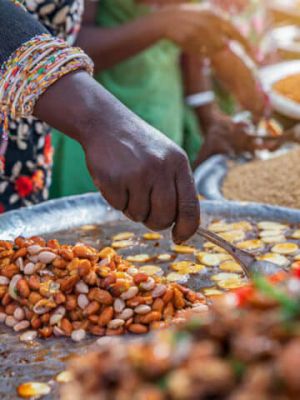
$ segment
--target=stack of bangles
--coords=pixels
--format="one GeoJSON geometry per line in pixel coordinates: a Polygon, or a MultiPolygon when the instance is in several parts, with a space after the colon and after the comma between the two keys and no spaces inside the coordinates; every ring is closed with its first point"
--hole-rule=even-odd
{"type": "Polygon", "coordinates": [[[9,136],[9,125],[8,120],[9,116],[14,119],[28,117],[33,115],[34,107],[38,99],[49,87],[66,74],[78,70],[84,70],[93,75],[93,64],[90,58],[79,48],[70,47],[66,42],[60,39],[53,37],[49,34],[43,34],[35,37],[25,43],[13,53],[9,59],[1,66],[0,71],[0,137],[2,124],[2,139],[0,143],[0,157],[3,156],[6,150],[9,136]]]}

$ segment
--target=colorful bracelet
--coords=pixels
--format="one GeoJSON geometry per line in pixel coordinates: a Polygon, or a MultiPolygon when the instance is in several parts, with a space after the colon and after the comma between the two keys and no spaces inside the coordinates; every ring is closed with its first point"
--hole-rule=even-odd
{"type": "Polygon", "coordinates": [[[55,38],[48,34],[44,34],[35,37],[21,46],[0,68],[0,125],[2,122],[2,141],[0,145],[0,156],[3,155],[6,149],[9,135],[8,118],[10,116],[14,119],[23,117],[27,117],[32,115],[37,100],[49,87],[66,74],[81,69],[93,75],[93,64],[90,58],[79,48],[69,47],[67,43],[61,39],[55,38]]]}
{"type": "Polygon", "coordinates": [[[21,8],[25,11],[27,12],[27,10],[23,3],[19,0],[12,0],[10,1],[16,5],[16,6],[21,8]]]}

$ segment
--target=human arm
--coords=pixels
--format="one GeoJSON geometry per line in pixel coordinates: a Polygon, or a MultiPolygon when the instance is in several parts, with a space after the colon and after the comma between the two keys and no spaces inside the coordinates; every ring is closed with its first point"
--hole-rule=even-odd
{"type": "Polygon", "coordinates": [[[199,209],[192,175],[185,155],[175,144],[133,114],[85,73],[79,73],[65,77],[49,89],[41,98],[36,107],[36,115],[80,142],[85,152],[88,167],[96,185],[111,205],[122,211],[133,220],[142,222],[151,229],[164,229],[175,223],[174,231],[174,239],[179,242],[187,239],[194,233],[199,223],[199,209]]]}
{"type": "Polygon", "coordinates": [[[230,44],[229,46],[211,56],[212,67],[217,77],[228,90],[233,94],[240,105],[245,109],[251,112],[255,120],[261,119],[269,110],[267,107],[266,98],[264,93],[258,76],[257,67],[253,61],[244,53],[240,47],[235,44],[230,44]]]}
{"type": "MultiPolygon", "coordinates": [[[[35,104],[33,114],[81,143],[85,151],[88,166],[96,184],[110,204],[130,216],[133,220],[144,222],[148,227],[156,229],[167,228],[174,224],[173,236],[176,241],[186,240],[194,233],[199,223],[199,206],[192,176],[186,156],[179,148],[128,110],[104,89],[84,71],[77,71],[66,75],[48,88],[35,104]]],[[[0,41],[0,51],[2,63],[31,37],[46,32],[37,21],[5,0],[0,0],[0,15],[1,37],[5,36],[5,42],[0,41]],[[1,20],[5,15],[8,19],[6,24],[1,20]]],[[[0,109],[4,106],[0,96],[0,109]]]]}
{"type": "Polygon", "coordinates": [[[183,49],[192,52],[203,52],[212,53],[223,48],[227,38],[234,38],[247,48],[247,43],[230,22],[214,10],[203,6],[183,4],[159,7],[148,14],[137,19],[120,26],[111,28],[100,27],[96,25],[96,16],[99,5],[95,2],[87,1],[82,28],[78,38],[77,44],[87,52],[95,62],[97,72],[110,67],[135,55],[162,39],[169,39],[183,49]]]}
{"type": "MultiPolygon", "coordinates": [[[[256,147],[254,140],[246,133],[246,125],[242,123],[235,123],[232,118],[224,114],[219,108],[214,100],[207,104],[193,107],[199,120],[199,123],[202,129],[201,132],[204,137],[204,143],[199,154],[196,164],[197,165],[209,157],[214,154],[223,153],[227,154],[240,153],[244,151],[253,151],[256,147]]],[[[213,90],[211,78],[211,69],[208,61],[196,56],[185,55],[183,59],[183,68],[185,88],[185,94],[188,96],[213,90]]]]}

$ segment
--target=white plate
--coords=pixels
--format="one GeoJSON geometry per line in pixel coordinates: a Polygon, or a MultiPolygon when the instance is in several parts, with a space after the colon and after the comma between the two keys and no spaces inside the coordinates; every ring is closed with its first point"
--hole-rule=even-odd
{"type": "Polygon", "coordinates": [[[283,115],[291,119],[300,120],[300,104],[289,99],[279,94],[272,89],[273,84],[277,81],[282,79],[290,75],[300,73],[300,61],[289,61],[265,67],[260,70],[260,78],[265,91],[269,94],[271,103],[274,110],[283,115]]]}

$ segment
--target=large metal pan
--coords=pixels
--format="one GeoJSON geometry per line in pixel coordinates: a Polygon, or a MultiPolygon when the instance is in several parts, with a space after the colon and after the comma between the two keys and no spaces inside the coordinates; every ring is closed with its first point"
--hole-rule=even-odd
{"type": "MultiPolygon", "coordinates": [[[[83,240],[100,245],[105,245],[111,233],[126,229],[141,233],[144,228],[127,220],[118,212],[108,207],[104,200],[97,194],[89,194],[49,202],[17,211],[9,212],[0,217],[0,239],[11,239],[19,235],[29,236],[34,235],[43,235],[60,238],[66,241],[73,242],[78,240],[78,227],[88,224],[100,224],[100,228],[95,231],[79,231],[85,235],[83,240]]],[[[0,353],[1,357],[0,370],[0,399],[5,400],[17,399],[16,386],[26,381],[38,381],[47,382],[65,368],[65,363],[70,356],[84,352],[95,341],[94,337],[78,344],[74,344],[70,339],[62,339],[40,340],[34,345],[29,346],[19,342],[18,336],[0,325],[0,353]]],[[[232,202],[202,201],[202,221],[205,226],[211,219],[220,218],[241,219],[266,219],[283,222],[300,223],[300,212],[288,209],[256,204],[243,204],[232,202]]],[[[44,399],[58,399],[57,390],[54,384],[54,391],[44,399]]],[[[169,246],[166,240],[165,245],[169,246]]]]}

